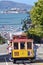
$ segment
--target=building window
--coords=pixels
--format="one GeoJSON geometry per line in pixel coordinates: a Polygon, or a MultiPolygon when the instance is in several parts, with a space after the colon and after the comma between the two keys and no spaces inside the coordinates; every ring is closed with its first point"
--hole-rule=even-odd
{"type": "Polygon", "coordinates": [[[32,49],[32,43],[31,42],[27,42],[27,49],[32,49]]]}
{"type": "Polygon", "coordinates": [[[25,49],[25,42],[20,42],[20,49],[25,49]]]}
{"type": "Polygon", "coordinates": [[[16,41],[14,44],[14,49],[18,49],[18,43],[16,41]]]}

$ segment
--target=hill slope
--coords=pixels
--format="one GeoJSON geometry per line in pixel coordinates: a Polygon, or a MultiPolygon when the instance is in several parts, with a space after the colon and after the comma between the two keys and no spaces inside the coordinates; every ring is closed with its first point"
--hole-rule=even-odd
{"type": "Polygon", "coordinates": [[[22,8],[29,9],[33,6],[24,4],[11,1],[0,1],[0,10],[2,10],[9,9],[14,7],[17,8],[22,8]]]}

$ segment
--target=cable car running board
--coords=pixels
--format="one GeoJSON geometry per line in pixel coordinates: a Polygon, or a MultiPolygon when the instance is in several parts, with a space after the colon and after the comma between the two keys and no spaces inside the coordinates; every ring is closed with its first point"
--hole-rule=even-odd
{"type": "Polygon", "coordinates": [[[18,60],[20,61],[16,61],[16,63],[24,63],[22,64],[26,63],[30,63],[32,61],[26,60],[22,61],[18,60]]]}

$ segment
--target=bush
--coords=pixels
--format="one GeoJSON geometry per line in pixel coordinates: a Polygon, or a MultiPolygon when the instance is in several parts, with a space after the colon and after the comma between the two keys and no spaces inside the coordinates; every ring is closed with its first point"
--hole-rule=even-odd
{"type": "Polygon", "coordinates": [[[40,43],[41,42],[41,38],[38,36],[33,34],[29,34],[28,32],[27,37],[34,40],[34,43],[40,43]]]}
{"type": "Polygon", "coordinates": [[[5,38],[3,38],[0,34],[0,44],[4,44],[6,42],[5,38]]]}

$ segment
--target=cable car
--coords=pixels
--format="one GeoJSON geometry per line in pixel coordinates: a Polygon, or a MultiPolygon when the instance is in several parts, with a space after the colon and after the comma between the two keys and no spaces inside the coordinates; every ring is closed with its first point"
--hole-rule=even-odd
{"type": "Polygon", "coordinates": [[[13,46],[12,55],[13,61],[15,64],[17,59],[18,60],[22,59],[23,60],[24,59],[25,61],[25,59],[33,61],[32,60],[35,58],[34,50],[33,46],[34,47],[33,43],[33,39],[29,39],[25,36],[18,35],[20,36],[14,36],[12,42],[12,48],[13,46]]]}

